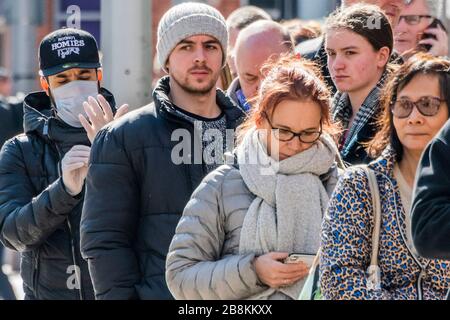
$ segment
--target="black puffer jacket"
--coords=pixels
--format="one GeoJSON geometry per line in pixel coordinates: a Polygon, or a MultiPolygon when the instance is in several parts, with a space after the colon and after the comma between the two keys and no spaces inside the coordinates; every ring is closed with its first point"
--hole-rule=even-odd
{"type": "Polygon", "coordinates": [[[450,120],[446,124],[442,129],[438,135],[432,140],[423,153],[421,161],[418,168],[415,190],[415,195],[412,208],[412,234],[415,247],[421,256],[431,259],[439,259],[450,260],[450,169],[449,165],[450,145],[450,120]]]}
{"type": "MultiPolygon", "coordinates": [[[[73,128],[52,116],[50,100],[44,92],[28,94],[24,102],[24,121],[25,133],[6,142],[0,154],[0,240],[7,247],[21,252],[21,275],[23,279],[26,299],[62,299],[66,300],[93,299],[94,296],[86,262],[81,258],[79,246],[79,224],[81,216],[83,197],[72,197],[65,191],[60,174],[60,160],[73,145],[90,145],[84,129],[73,128]],[[76,284],[76,275],[81,273],[81,289],[76,284]]],[[[110,93],[102,88],[101,92],[113,106],[115,101],[110,93]]]]}
{"type": "MultiPolygon", "coordinates": [[[[172,299],[165,280],[165,261],[169,246],[184,208],[193,192],[208,172],[203,164],[175,164],[171,159],[172,151],[179,141],[171,141],[172,133],[177,129],[186,129],[190,134],[191,139],[197,139],[193,124],[178,115],[168,97],[170,89],[168,77],[161,79],[154,93],[154,103],[126,115],[118,121],[100,131],[92,147],[91,162],[86,183],[86,196],[81,224],[81,248],[83,256],[88,262],[97,299],[172,299]]],[[[232,103],[219,89],[216,101],[225,114],[228,128],[233,129],[238,125],[243,116],[243,111],[232,103]]],[[[192,140],[191,146],[202,146],[192,140]]]]}
{"type": "Polygon", "coordinates": [[[1,122],[0,133],[0,149],[4,142],[8,139],[18,134],[23,132],[23,112],[22,103],[18,102],[12,103],[6,99],[0,97],[0,118],[1,122]]]}
{"type": "Polygon", "coordinates": [[[300,54],[302,58],[309,60],[317,64],[320,68],[323,77],[325,82],[330,89],[333,95],[337,90],[335,85],[330,74],[328,67],[328,59],[325,47],[325,39],[322,35],[320,37],[308,40],[301,43],[296,47],[296,52],[300,54]]]}

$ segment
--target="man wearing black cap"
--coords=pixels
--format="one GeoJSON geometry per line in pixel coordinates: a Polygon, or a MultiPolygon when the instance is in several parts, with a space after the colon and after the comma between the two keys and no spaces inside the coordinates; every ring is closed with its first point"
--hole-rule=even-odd
{"type": "MultiPolygon", "coordinates": [[[[84,195],[84,187],[91,142],[99,128],[113,119],[111,107],[115,104],[112,94],[99,86],[102,76],[96,40],[89,33],[74,29],[60,29],[46,36],[41,42],[39,52],[41,84],[44,91],[29,94],[24,101],[24,133],[6,142],[0,153],[0,240],[6,246],[21,253],[21,275],[24,283],[25,299],[61,299],[74,300],[95,298],[87,266],[80,255],[79,242],[79,226],[84,195]]],[[[115,117],[124,113],[128,106],[121,106],[115,117]]]]}

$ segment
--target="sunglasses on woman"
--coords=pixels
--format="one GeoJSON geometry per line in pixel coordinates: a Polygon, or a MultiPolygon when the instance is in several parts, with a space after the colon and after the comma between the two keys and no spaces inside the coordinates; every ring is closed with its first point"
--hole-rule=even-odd
{"type": "Polygon", "coordinates": [[[322,123],[320,123],[320,130],[305,130],[298,133],[295,133],[289,130],[281,128],[274,127],[271,122],[268,116],[266,114],[265,116],[272,130],[274,137],[280,141],[285,142],[292,141],[297,136],[302,143],[311,144],[317,141],[321,137],[322,133],[322,123]]]}
{"type": "Polygon", "coordinates": [[[401,119],[408,118],[411,114],[414,107],[424,116],[430,117],[435,115],[439,112],[442,102],[446,102],[442,98],[426,96],[421,98],[415,102],[408,99],[403,98],[396,101],[391,105],[391,110],[394,116],[401,119]]]}

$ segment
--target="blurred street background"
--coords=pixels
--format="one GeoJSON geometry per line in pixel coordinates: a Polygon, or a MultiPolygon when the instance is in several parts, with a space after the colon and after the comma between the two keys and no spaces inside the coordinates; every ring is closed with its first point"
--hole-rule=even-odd
{"type": "MultiPolygon", "coordinates": [[[[40,41],[47,33],[64,26],[79,27],[92,33],[98,41],[102,52],[105,78],[104,85],[114,92],[119,103],[128,102],[132,108],[137,108],[151,101],[151,86],[153,74],[153,59],[155,50],[157,25],[161,17],[170,7],[184,1],[138,0],[123,1],[119,0],[0,0],[0,65],[11,71],[13,82],[13,94],[20,92],[26,93],[39,89],[37,49],[40,41]]],[[[205,0],[205,2],[219,9],[225,17],[240,6],[253,5],[263,8],[270,13],[275,20],[286,20],[295,18],[321,20],[331,12],[339,4],[340,0],[205,0]]]]}
{"type": "MultiPolygon", "coordinates": [[[[14,98],[7,103],[20,104],[25,94],[40,90],[38,71],[38,50],[40,42],[45,35],[61,27],[80,28],[89,32],[97,39],[101,53],[103,68],[103,86],[114,92],[118,106],[127,102],[133,110],[151,102],[152,86],[162,75],[159,66],[154,62],[157,26],[162,15],[171,7],[184,1],[178,0],[5,0],[0,0],[0,79],[3,73],[12,79],[12,85],[4,95],[14,98]]],[[[204,0],[196,2],[203,2],[215,7],[227,18],[231,12],[242,6],[253,5],[264,9],[277,21],[284,21],[296,19],[316,21],[320,24],[340,4],[340,0],[204,0]]],[[[19,259],[18,254],[5,249],[0,255],[4,255],[2,270],[8,276],[18,299],[23,299],[22,282],[19,273],[19,259]]],[[[449,27],[450,15],[450,0],[446,0],[442,21],[449,27]]]]}

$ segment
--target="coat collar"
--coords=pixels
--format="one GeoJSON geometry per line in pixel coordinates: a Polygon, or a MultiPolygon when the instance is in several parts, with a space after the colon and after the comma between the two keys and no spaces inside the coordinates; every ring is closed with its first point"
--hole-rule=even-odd
{"type": "Polygon", "coordinates": [[[394,149],[389,145],[382,153],[380,157],[370,163],[369,166],[372,169],[376,172],[387,176],[391,178],[393,178],[394,167],[396,162],[396,153],[394,149]]]}
{"type": "MultiPolygon", "coordinates": [[[[29,94],[25,97],[23,105],[24,113],[24,125],[25,133],[29,133],[35,131],[42,133],[44,125],[50,118],[55,118],[51,101],[48,95],[43,91],[38,92],[34,92],[29,94]]],[[[116,110],[115,100],[111,92],[104,88],[100,88],[100,92],[110,104],[114,114],[116,110]]],[[[68,126],[61,122],[63,121],[58,120],[62,126],[68,126]]]]}
{"type": "MultiPolygon", "coordinates": [[[[153,97],[155,102],[155,105],[157,112],[173,118],[174,117],[179,120],[184,121],[179,116],[174,106],[169,97],[170,91],[170,78],[171,77],[167,76],[160,79],[153,93],[153,97]]],[[[227,128],[234,128],[236,122],[238,122],[246,116],[243,110],[235,105],[229,97],[221,90],[217,88],[216,95],[216,100],[218,105],[220,109],[224,112],[227,119],[227,128]]]]}
{"type": "MultiPolygon", "coordinates": [[[[54,112],[50,98],[44,91],[32,93],[26,96],[23,104],[24,112],[24,128],[26,134],[34,134],[36,135],[48,143],[52,142],[59,146],[62,154],[64,154],[74,145],[80,144],[90,146],[90,143],[84,128],[75,128],[68,125],[54,116],[54,112]]],[[[114,96],[107,90],[101,87],[100,92],[110,104],[114,114],[116,112],[114,96]]]]}
{"type": "Polygon", "coordinates": [[[341,146],[340,150],[343,158],[347,158],[354,151],[356,146],[367,141],[361,141],[361,139],[366,139],[370,140],[371,137],[361,137],[361,133],[368,127],[370,127],[381,111],[379,100],[380,91],[387,79],[390,73],[389,70],[385,70],[377,84],[368,95],[364,101],[356,115],[351,127],[348,128],[349,121],[353,112],[349,97],[347,93],[337,92],[333,100],[333,104],[331,108],[332,112],[332,117],[334,122],[340,122],[348,131],[346,136],[341,137],[340,146],[341,146]]]}

